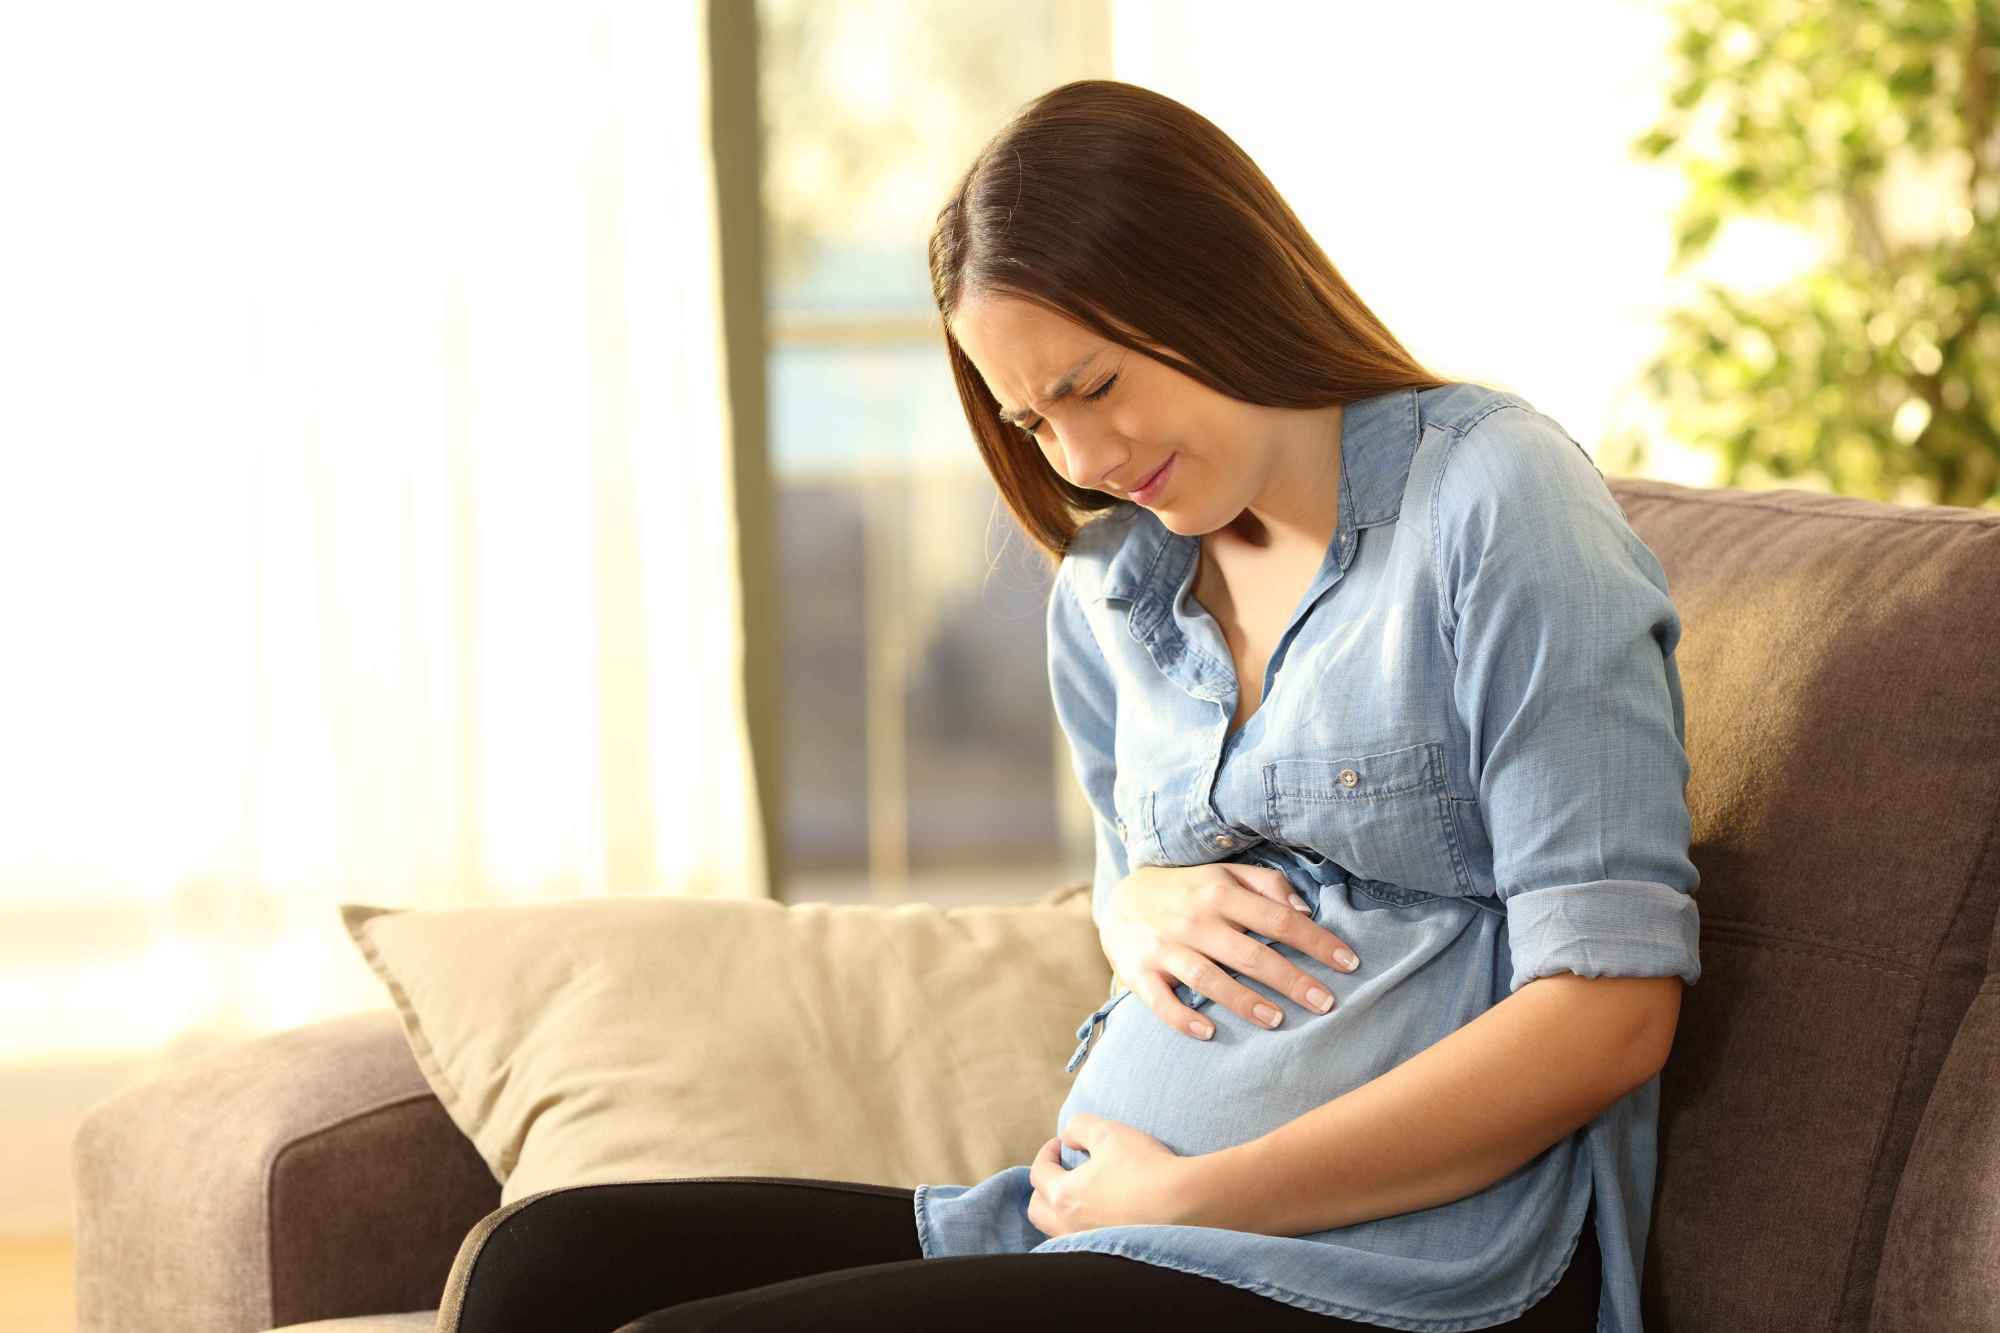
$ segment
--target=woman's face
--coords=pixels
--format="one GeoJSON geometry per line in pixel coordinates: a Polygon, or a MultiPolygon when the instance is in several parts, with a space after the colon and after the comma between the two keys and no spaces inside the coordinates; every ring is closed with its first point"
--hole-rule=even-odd
{"type": "Polygon", "coordinates": [[[1237,523],[1249,511],[1267,527],[1290,531],[1323,549],[1337,515],[1339,407],[1302,411],[1254,405],[1220,394],[1161,361],[1105,340],[1068,318],[1016,297],[976,296],[958,309],[951,332],[1014,428],[1025,427],[1057,473],[1079,488],[1096,489],[1143,504],[1174,532],[1197,536],[1237,523]],[[1159,484],[1136,498],[1132,491],[1169,461],[1159,484]]]}

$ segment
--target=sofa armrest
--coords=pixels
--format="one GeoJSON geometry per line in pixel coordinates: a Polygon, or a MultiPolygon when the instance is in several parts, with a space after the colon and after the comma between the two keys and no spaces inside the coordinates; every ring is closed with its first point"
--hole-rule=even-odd
{"type": "Polygon", "coordinates": [[[460,1243],[471,1227],[500,1204],[500,1184],[430,1090],[410,1053],[394,1010],[386,1009],[339,1017],[250,1040],[194,1059],[92,1106],[71,1145],[76,1201],[75,1282],[79,1333],[171,1328],[247,1333],[310,1320],[436,1308],[460,1243]]]}

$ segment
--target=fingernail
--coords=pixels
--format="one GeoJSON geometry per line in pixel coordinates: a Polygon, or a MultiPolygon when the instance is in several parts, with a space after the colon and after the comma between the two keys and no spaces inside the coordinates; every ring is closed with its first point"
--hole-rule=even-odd
{"type": "Polygon", "coordinates": [[[1336,963],[1344,970],[1352,972],[1358,965],[1358,959],[1352,952],[1346,949],[1338,949],[1335,954],[1336,963]]]}
{"type": "Polygon", "coordinates": [[[1261,1021],[1268,1027],[1277,1027],[1281,1021],[1282,1017],[1280,1012],[1268,1005],[1260,1004],[1253,1006],[1253,1011],[1261,1021]]]}
{"type": "Polygon", "coordinates": [[[1307,996],[1308,1003],[1320,1012],[1325,1013],[1330,1009],[1332,1002],[1331,996],[1323,990],[1315,986],[1308,989],[1307,996]]]}
{"type": "Polygon", "coordinates": [[[1207,1039],[1213,1035],[1213,1026],[1205,1020],[1197,1019],[1190,1022],[1190,1027],[1197,1036],[1203,1039],[1207,1039]]]}
{"type": "Polygon", "coordinates": [[[1291,903],[1296,909],[1302,912],[1310,912],[1310,908],[1306,901],[1294,892],[1290,898],[1291,903]]]}

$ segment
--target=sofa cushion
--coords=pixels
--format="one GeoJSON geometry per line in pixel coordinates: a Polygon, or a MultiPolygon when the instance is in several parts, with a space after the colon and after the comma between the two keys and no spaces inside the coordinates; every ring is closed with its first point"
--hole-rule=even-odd
{"type": "Polygon", "coordinates": [[[1907,506],[1801,490],[1704,490],[1631,477],[1609,480],[1635,531],[1660,558],[1686,629],[1677,653],[1685,687],[1693,851],[1700,875],[1702,984],[1687,991],[1661,1090],[1658,1187],[1641,1299],[1647,1325],[1868,1329],[1896,1191],[1947,1054],[1985,978],[2000,892],[2000,700],[1992,664],[1999,659],[2000,514],[1947,506],[1907,506]]]}
{"type": "Polygon", "coordinates": [[[926,902],[883,906],[635,896],[436,911],[342,904],[346,928],[391,995],[413,1054],[444,1107],[502,1183],[501,1206],[546,1189],[599,1182],[722,1174],[786,1175],[902,1186],[974,1182],[1031,1158],[1051,1135],[1071,1077],[1064,1072],[1078,1018],[1097,1006],[1111,978],[1089,912],[1087,885],[1071,885],[1030,903],[943,908],[926,902]]]}

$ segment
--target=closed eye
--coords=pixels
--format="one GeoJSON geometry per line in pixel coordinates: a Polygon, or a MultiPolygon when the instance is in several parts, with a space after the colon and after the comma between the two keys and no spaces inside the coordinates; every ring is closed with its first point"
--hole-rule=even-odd
{"type": "MultiPolygon", "coordinates": [[[[1108,393],[1119,377],[1118,374],[1114,374],[1103,383],[1099,388],[1084,395],[1087,400],[1093,402],[1101,400],[1108,393]]],[[[1022,425],[1021,429],[1032,436],[1038,433],[1046,419],[1041,419],[1030,425],[1022,425]]]]}

